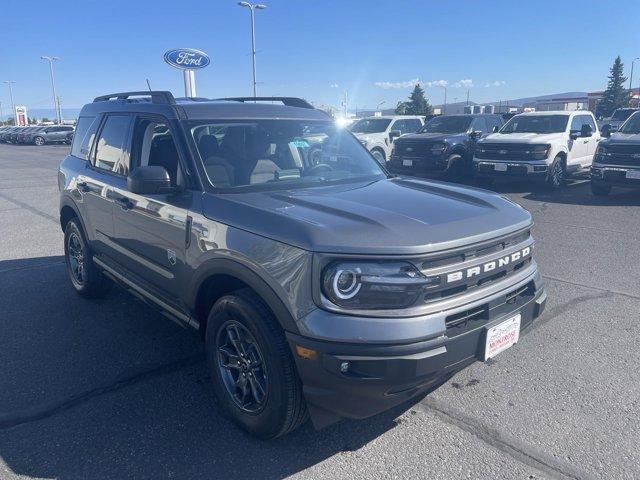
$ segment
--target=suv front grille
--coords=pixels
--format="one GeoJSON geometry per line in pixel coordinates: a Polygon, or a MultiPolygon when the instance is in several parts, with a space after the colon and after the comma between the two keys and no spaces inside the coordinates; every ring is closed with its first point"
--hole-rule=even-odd
{"type": "Polygon", "coordinates": [[[524,144],[498,143],[482,143],[476,148],[475,157],[479,159],[498,160],[527,160],[531,158],[531,145],[524,144]]]}
{"type": "Polygon", "coordinates": [[[640,145],[617,145],[613,145],[607,146],[607,150],[609,153],[603,163],[617,165],[640,166],[640,145]]]}
{"type": "Polygon", "coordinates": [[[433,156],[431,152],[434,142],[422,141],[404,140],[400,142],[396,141],[394,149],[394,156],[400,158],[421,158],[433,156]]]}

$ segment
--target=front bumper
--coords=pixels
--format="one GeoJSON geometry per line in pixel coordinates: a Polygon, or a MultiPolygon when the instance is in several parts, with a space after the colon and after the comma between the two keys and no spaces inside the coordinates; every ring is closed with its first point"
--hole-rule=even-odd
{"type": "Polygon", "coordinates": [[[548,164],[544,161],[529,161],[525,162],[513,161],[502,161],[494,160],[474,159],[474,173],[476,177],[489,177],[493,178],[508,177],[533,178],[542,179],[547,176],[548,168],[548,164]]]}
{"type": "Polygon", "coordinates": [[[410,175],[418,173],[427,174],[443,174],[450,168],[449,158],[450,154],[444,153],[443,154],[418,157],[413,157],[392,155],[387,165],[388,169],[393,173],[410,175]]]}
{"type": "Polygon", "coordinates": [[[435,337],[408,344],[346,344],[313,340],[293,334],[287,335],[303,385],[304,392],[314,426],[321,428],[343,418],[363,419],[377,414],[436,387],[456,372],[483,358],[486,332],[488,328],[517,313],[521,313],[521,330],[527,329],[544,310],[547,297],[538,275],[525,285],[473,308],[447,317],[445,333],[435,337]],[[299,347],[314,352],[313,356],[304,358],[297,354],[299,347]]]}
{"type": "Polygon", "coordinates": [[[590,176],[592,183],[603,186],[615,186],[627,188],[636,188],[640,189],[640,178],[629,178],[629,172],[634,172],[630,175],[636,174],[635,175],[640,176],[640,167],[617,166],[601,165],[595,165],[591,167],[590,176]]]}

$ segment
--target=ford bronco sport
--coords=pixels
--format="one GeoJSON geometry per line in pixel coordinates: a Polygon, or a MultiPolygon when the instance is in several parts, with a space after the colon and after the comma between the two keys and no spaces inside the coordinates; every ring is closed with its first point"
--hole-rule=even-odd
{"type": "Polygon", "coordinates": [[[176,99],[168,92],[134,92],[100,96],[81,110],[71,152],[59,165],[60,215],[67,268],[73,288],[84,297],[99,297],[117,282],[170,317],[200,331],[206,343],[206,358],[218,404],[236,423],[260,438],[273,438],[293,430],[310,415],[317,429],[343,417],[366,418],[428,391],[474,361],[488,359],[517,342],[521,330],[529,326],[545,307],[546,295],[533,256],[532,221],[530,213],[503,197],[486,191],[390,176],[350,132],[339,127],[325,114],[298,98],[277,98],[284,106],[241,98],[216,100],[176,99]]]}

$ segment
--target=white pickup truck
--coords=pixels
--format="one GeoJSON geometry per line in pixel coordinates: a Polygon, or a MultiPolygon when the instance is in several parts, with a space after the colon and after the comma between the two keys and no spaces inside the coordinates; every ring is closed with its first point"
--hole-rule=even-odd
{"type": "Polygon", "coordinates": [[[478,142],[474,157],[474,173],[480,183],[489,184],[496,178],[533,178],[543,180],[552,189],[560,188],[568,174],[587,169],[591,166],[596,149],[601,137],[595,118],[590,111],[550,111],[525,113],[514,116],[497,132],[478,142]]]}
{"type": "Polygon", "coordinates": [[[414,133],[421,129],[424,123],[423,117],[417,116],[408,116],[376,116],[363,118],[350,125],[348,128],[364,146],[368,149],[378,162],[383,164],[389,160],[395,138],[408,133],[414,133]]]}

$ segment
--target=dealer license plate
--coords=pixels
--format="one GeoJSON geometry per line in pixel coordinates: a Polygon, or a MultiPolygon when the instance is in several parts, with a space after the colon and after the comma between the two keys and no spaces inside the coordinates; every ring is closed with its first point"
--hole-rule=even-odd
{"type": "Polygon", "coordinates": [[[519,338],[521,319],[521,315],[519,313],[492,327],[487,330],[484,357],[485,361],[491,358],[512,346],[517,342],[519,338]]]}
{"type": "Polygon", "coordinates": [[[403,162],[403,166],[413,166],[413,162],[412,160],[408,160],[404,159],[403,162]]]}
{"type": "Polygon", "coordinates": [[[627,170],[626,173],[626,178],[631,179],[640,179],[640,170],[627,170]]]}
{"type": "Polygon", "coordinates": [[[503,171],[501,172],[507,171],[507,164],[499,163],[494,165],[494,169],[497,171],[503,171]]]}

